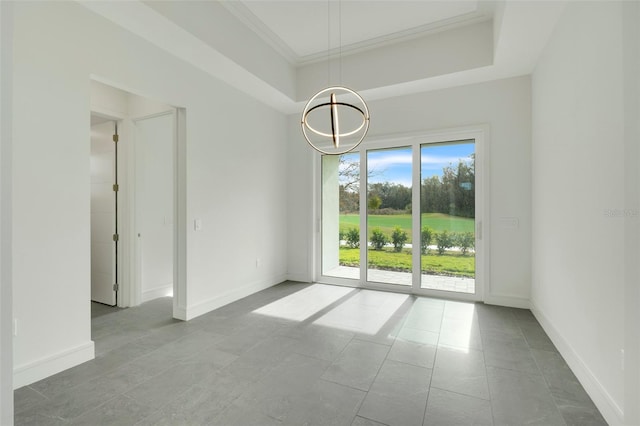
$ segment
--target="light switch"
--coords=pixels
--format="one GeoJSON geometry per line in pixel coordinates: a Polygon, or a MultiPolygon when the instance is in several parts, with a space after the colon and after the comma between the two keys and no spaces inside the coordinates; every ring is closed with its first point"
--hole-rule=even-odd
{"type": "Polygon", "coordinates": [[[199,231],[202,230],[202,220],[200,219],[196,219],[194,222],[194,227],[195,231],[199,231]]]}

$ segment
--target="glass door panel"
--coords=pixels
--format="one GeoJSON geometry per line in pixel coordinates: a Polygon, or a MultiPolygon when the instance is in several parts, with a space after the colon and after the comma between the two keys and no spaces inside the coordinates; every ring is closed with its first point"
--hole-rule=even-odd
{"type": "Polygon", "coordinates": [[[408,286],[412,284],[412,152],[411,146],[391,149],[367,150],[367,281],[408,286]]]}
{"type": "Polygon", "coordinates": [[[427,144],[421,145],[421,189],[420,197],[421,225],[420,240],[421,260],[421,288],[475,294],[475,140],[427,144]]]}
{"type": "Polygon", "coordinates": [[[360,154],[356,152],[342,155],[326,155],[322,157],[322,275],[341,278],[360,279],[360,222],[359,218],[360,154]]]}

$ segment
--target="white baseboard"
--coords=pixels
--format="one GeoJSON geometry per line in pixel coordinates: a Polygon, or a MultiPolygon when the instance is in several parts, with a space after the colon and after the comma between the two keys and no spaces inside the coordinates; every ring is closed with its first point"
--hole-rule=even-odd
{"type": "Polygon", "coordinates": [[[262,290],[269,288],[286,280],[286,276],[282,275],[271,279],[262,280],[244,285],[222,294],[214,298],[209,299],[191,306],[187,306],[185,316],[185,320],[190,320],[204,314],[233,302],[262,290]]]}
{"type": "Polygon", "coordinates": [[[90,341],[76,347],[21,365],[14,367],[13,380],[13,385],[15,389],[25,386],[95,358],[94,342],[90,341]]]}
{"type": "Polygon", "coordinates": [[[302,273],[288,273],[286,276],[286,280],[291,281],[299,282],[308,283],[312,282],[307,275],[308,274],[302,273]]]}
{"type": "Polygon", "coordinates": [[[149,289],[142,291],[141,298],[141,303],[143,303],[160,297],[164,297],[173,293],[173,284],[171,283],[166,285],[149,289]]]}
{"type": "Polygon", "coordinates": [[[484,303],[492,305],[496,305],[516,308],[529,309],[530,307],[530,303],[529,299],[517,297],[510,296],[490,295],[486,295],[484,299],[484,303]]]}
{"type": "Polygon", "coordinates": [[[173,318],[184,321],[188,320],[187,319],[186,308],[174,305],[173,310],[173,318]]]}
{"type": "Polygon", "coordinates": [[[530,307],[532,312],[567,363],[570,368],[600,411],[607,423],[611,425],[620,425],[624,424],[624,411],[615,401],[606,389],[571,345],[552,324],[544,313],[534,305],[533,300],[530,307]]]}

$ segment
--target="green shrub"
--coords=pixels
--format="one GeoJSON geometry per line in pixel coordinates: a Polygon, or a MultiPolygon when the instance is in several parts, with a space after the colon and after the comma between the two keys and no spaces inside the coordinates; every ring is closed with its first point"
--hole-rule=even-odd
{"type": "Polygon", "coordinates": [[[438,252],[441,256],[445,251],[453,246],[453,235],[448,230],[444,230],[441,232],[435,234],[436,243],[438,252]]]}
{"type": "Polygon", "coordinates": [[[455,245],[459,247],[463,255],[465,255],[469,249],[475,248],[475,235],[471,232],[466,232],[462,233],[455,234],[455,242],[454,240],[455,245]]]}
{"type": "Polygon", "coordinates": [[[388,240],[387,236],[378,228],[374,228],[372,232],[371,240],[372,246],[373,246],[375,250],[382,250],[386,243],[387,245],[388,240]]]}
{"type": "Polygon", "coordinates": [[[420,240],[421,253],[422,255],[426,255],[428,251],[428,247],[431,243],[433,238],[434,232],[432,228],[428,227],[423,227],[421,233],[421,242],[420,240]]]}
{"type": "Polygon", "coordinates": [[[359,229],[354,227],[347,229],[346,235],[346,239],[347,245],[351,248],[358,248],[360,243],[360,238],[359,229]]]}
{"type": "Polygon", "coordinates": [[[401,252],[404,245],[408,239],[408,235],[403,229],[398,226],[396,226],[393,231],[391,238],[394,248],[394,252],[401,252]]]}

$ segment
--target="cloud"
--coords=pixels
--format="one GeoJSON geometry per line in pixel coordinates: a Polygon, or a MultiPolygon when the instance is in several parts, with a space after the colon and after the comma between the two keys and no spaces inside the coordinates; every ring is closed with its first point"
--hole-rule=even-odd
{"type": "Polygon", "coordinates": [[[423,165],[427,164],[428,165],[434,165],[447,166],[451,164],[457,165],[459,161],[468,162],[472,162],[471,158],[467,157],[453,156],[442,156],[424,155],[424,153],[421,157],[421,164],[423,165]]]}
{"type": "Polygon", "coordinates": [[[372,158],[369,158],[367,162],[368,167],[371,168],[381,169],[393,166],[400,165],[412,165],[412,156],[410,152],[405,154],[381,155],[379,156],[377,155],[372,158]]]}

